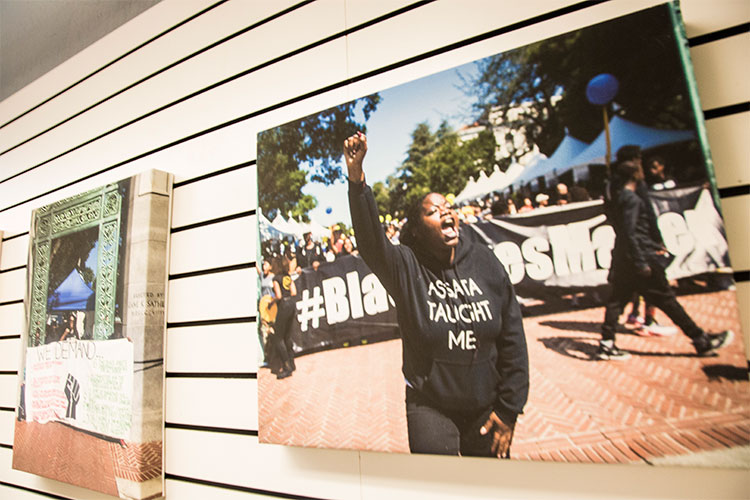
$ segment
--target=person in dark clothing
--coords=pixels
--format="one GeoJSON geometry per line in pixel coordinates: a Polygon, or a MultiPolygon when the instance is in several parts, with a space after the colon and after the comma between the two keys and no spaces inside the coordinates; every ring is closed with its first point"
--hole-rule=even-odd
{"type": "Polygon", "coordinates": [[[320,244],[316,243],[312,238],[312,235],[309,231],[303,234],[304,242],[297,252],[297,264],[302,269],[308,268],[313,266],[314,262],[318,262],[319,263],[325,260],[320,244]]]}
{"type": "MultiPolygon", "coordinates": [[[[632,298],[631,311],[626,320],[626,325],[633,328],[636,333],[643,336],[670,336],[678,333],[674,327],[657,324],[655,317],[655,306],[644,299],[644,316],[639,315],[641,299],[641,294],[635,292],[632,298]]],[[[662,238],[657,223],[657,218],[650,201],[649,192],[649,183],[644,182],[649,170],[644,170],[644,178],[637,182],[635,192],[645,203],[651,226],[656,229],[650,233],[653,239],[663,246],[662,238]]],[[[616,153],[617,164],[625,162],[632,162],[642,169],[642,151],[639,145],[623,145],[616,153]]],[[[627,179],[618,178],[617,184],[621,186],[627,179]]]]}
{"type": "Polygon", "coordinates": [[[294,354],[291,343],[291,327],[296,308],[294,298],[297,294],[295,283],[289,274],[289,260],[284,256],[275,258],[273,268],[274,273],[273,284],[274,296],[278,306],[274,327],[274,331],[271,341],[275,347],[275,351],[281,362],[281,371],[277,376],[278,380],[290,376],[296,368],[294,360],[294,354]]]}
{"type": "Polygon", "coordinates": [[[344,155],[348,169],[350,210],[361,256],[395,301],[402,342],[403,369],[406,385],[406,404],[409,445],[412,452],[461,455],[508,457],[516,420],[527,400],[529,383],[528,356],[520,308],[506,270],[490,250],[461,236],[458,216],[441,194],[430,193],[408,211],[398,246],[391,244],[385,236],[371,189],[366,185],[362,164],[367,148],[366,136],[359,133],[344,141],[344,155]]]}
{"type": "Polygon", "coordinates": [[[615,346],[615,331],[620,314],[636,292],[644,296],[647,301],[660,309],[691,339],[698,356],[713,356],[716,350],[730,343],[734,334],[730,331],[707,335],[690,317],[677,300],[674,292],[669,285],[665,273],[669,256],[662,244],[652,211],[647,203],[637,192],[639,183],[643,181],[643,171],[639,162],[625,161],[616,165],[615,173],[619,178],[619,189],[613,193],[611,209],[612,221],[616,236],[609,279],[612,289],[611,297],[606,305],[602,333],[597,358],[607,360],[623,360],[631,356],[615,346]]]}

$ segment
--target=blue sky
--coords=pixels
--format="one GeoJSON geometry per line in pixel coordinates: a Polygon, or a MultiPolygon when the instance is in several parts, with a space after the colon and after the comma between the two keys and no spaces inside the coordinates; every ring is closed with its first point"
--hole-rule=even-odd
{"type": "MultiPolygon", "coordinates": [[[[466,76],[476,72],[473,62],[456,68],[438,73],[379,92],[381,101],[367,123],[368,151],[364,165],[367,182],[371,185],[378,181],[383,181],[402,163],[411,140],[411,133],[419,123],[427,121],[434,132],[444,119],[455,129],[472,121],[471,100],[460,90],[461,81],[459,74],[466,76]]],[[[346,182],[331,186],[309,183],[303,189],[303,193],[314,195],[318,201],[318,207],[309,213],[311,219],[325,226],[341,221],[350,226],[346,182]],[[326,214],[326,208],[331,208],[331,214],[326,214]]]]}

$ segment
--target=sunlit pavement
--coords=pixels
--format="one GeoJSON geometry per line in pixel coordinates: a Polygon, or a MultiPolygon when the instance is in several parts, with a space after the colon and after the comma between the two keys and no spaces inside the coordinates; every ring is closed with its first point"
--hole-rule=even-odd
{"type": "MultiPolygon", "coordinates": [[[[683,296],[679,300],[700,326],[709,331],[734,330],[734,341],[713,358],[697,358],[688,338],[680,333],[671,337],[643,337],[624,329],[617,336],[617,345],[633,355],[628,361],[599,361],[594,359],[603,312],[602,306],[526,317],[525,322],[530,358],[530,395],[524,414],[518,418],[511,456],[525,460],[619,463],[693,463],[685,458],[700,456],[705,452],[724,453],[733,466],[750,466],[750,386],[734,291],[683,296]]],[[[279,381],[267,368],[259,370],[259,440],[301,446],[408,452],[399,339],[375,344],[322,352],[299,357],[294,375],[279,381]]],[[[657,320],[663,324],[672,324],[658,311],[657,320]]]]}

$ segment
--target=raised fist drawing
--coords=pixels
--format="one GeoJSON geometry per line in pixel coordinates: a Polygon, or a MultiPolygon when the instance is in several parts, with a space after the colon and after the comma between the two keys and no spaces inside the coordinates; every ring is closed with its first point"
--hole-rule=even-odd
{"type": "Polygon", "coordinates": [[[68,401],[68,405],[66,411],[66,418],[76,419],[76,407],[80,399],[80,386],[78,381],[69,372],[65,385],[64,392],[68,401]]]}

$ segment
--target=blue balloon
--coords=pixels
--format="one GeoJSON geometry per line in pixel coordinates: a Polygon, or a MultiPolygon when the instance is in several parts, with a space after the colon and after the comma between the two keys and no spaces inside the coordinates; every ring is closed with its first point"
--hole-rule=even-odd
{"type": "Polygon", "coordinates": [[[612,75],[607,73],[603,73],[592,78],[588,83],[586,89],[586,97],[592,104],[599,105],[604,105],[610,102],[615,96],[619,89],[619,81],[612,75]]]}
{"type": "Polygon", "coordinates": [[[325,211],[327,215],[332,213],[332,209],[331,207],[327,207],[325,211]]]}

